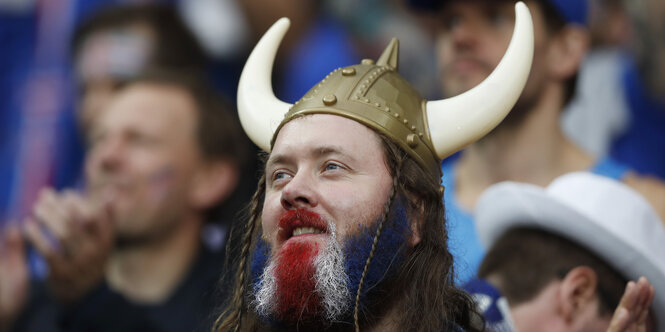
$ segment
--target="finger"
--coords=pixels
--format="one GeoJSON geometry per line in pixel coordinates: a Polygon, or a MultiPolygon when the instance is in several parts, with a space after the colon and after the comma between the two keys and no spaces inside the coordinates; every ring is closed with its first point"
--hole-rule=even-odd
{"type": "Polygon", "coordinates": [[[632,281],[629,281],[626,286],[626,287],[619,304],[616,309],[611,320],[608,332],[612,331],[613,332],[624,331],[630,323],[631,319],[631,309],[634,303],[636,295],[636,283],[632,281]]]}
{"type": "Polygon", "coordinates": [[[89,231],[92,226],[93,228],[103,214],[101,209],[96,201],[81,196],[77,196],[75,203],[76,208],[81,217],[81,225],[80,225],[83,230],[89,231]]]}
{"type": "Polygon", "coordinates": [[[80,196],[76,193],[72,191],[64,191],[62,195],[62,210],[64,210],[68,217],[64,221],[68,234],[68,240],[63,244],[70,254],[76,254],[80,243],[86,240],[87,235],[84,230],[83,223],[83,217],[80,206],[80,196]]]}
{"type": "Polygon", "coordinates": [[[115,230],[114,227],[114,214],[111,202],[107,200],[105,201],[97,201],[91,204],[91,209],[94,216],[95,222],[89,225],[90,232],[95,235],[96,239],[104,243],[104,245],[109,245],[113,238],[115,230]]]}
{"type": "Polygon", "coordinates": [[[106,234],[113,231],[107,224],[109,223],[107,212],[92,201],[83,197],[79,197],[75,203],[78,211],[82,217],[81,231],[83,234],[82,239],[79,244],[81,245],[81,251],[86,253],[90,252],[93,254],[101,249],[105,252],[111,241],[109,239],[113,234],[106,234]]]}
{"type": "Polygon", "coordinates": [[[622,307],[618,307],[614,314],[612,318],[609,326],[606,332],[618,332],[626,330],[630,322],[630,313],[626,308],[622,307]]]}
{"type": "Polygon", "coordinates": [[[650,295],[650,286],[651,286],[648,280],[644,277],[640,277],[638,281],[639,293],[639,295],[636,306],[641,310],[648,308],[649,304],[647,303],[649,299],[650,295]]]}
{"type": "Polygon", "coordinates": [[[638,298],[639,292],[637,283],[633,281],[629,281],[623,296],[622,297],[619,306],[630,310],[634,308],[638,298]]]}
{"type": "Polygon", "coordinates": [[[65,190],[54,200],[50,200],[51,209],[60,213],[60,225],[64,230],[64,234],[60,237],[62,249],[62,258],[72,261],[75,261],[80,249],[81,243],[86,241],[88,236],[83,230],[82,214],[80,210],[80,206],[82,198],[79,194],[71,190],[65,190]]]}
{"type": "Polygon", "coordinates": [[[41,255],[47,259],[56,255],[60,248],[55,248],[52,241],[48,239],[37,222],[32,218],[25,218],[24,225],[24,235],[33,246],[41,255]]]}
{"type": "Polygon", "coordinates": [[[655,288],[652,286],[650,284],[647,290],[647,297],[645,302],[643,306],[643,309],[638,319],[638,324],[641,324],[644,329],[646,329],[646,325],[647,319],[649,315],[649,310],[653,300],[655,293],[655,288]]]}
{"type": "Polygon", "coordinates": [[[42,196],[33,209],[33,214],[37,222],[42,225],[56,238],[61,241],[66,239],[68,236],[67,222],[66,221],[67,217],[59,203],[54,201],[56,200],[60,201],[50,191],[46,191],[42,196]]]}

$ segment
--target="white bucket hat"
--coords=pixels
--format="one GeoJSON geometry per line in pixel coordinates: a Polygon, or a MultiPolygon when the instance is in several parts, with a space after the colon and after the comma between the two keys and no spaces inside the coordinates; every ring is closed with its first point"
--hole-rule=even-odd
{"type": "Polygon", "coordinates": [[[479,199],[475,212],[476,226],[482,242],[489,249],[498,238],[508,230],[517,227],[529,227],[543,229],[567,238],[586,247],[608,263],[629,280],[636,280],[641,276],[647,277],[656,290],[652,308],[658,322],[658,331],[665,332],[665,226],[649,203],[639,194],[624,184],[608,178],[585,172],[577,172],[564,175],[556,179],[546,188],[530,184],[511,182],[505,182],[494,185],[486,190],[479,199]]]}

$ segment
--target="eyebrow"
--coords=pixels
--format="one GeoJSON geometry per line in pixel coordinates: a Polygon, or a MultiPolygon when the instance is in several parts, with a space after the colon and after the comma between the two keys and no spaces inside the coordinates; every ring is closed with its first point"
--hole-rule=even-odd
{"type": "MultiPolygon", "coordinates": [[[[318,157],[333,155],[338,155],[343,157],[351,162],[355,162],[356,158],[346,153],[342,152],[344,150],[340,147],[335,145],[325,145],[327,146],[322,146],[311,149],[307,154],[314,155],[318,157]]],[[[291,162],[292,158],[291,156],[283,154],[276,155],[271,155],[266,163],[266,170],[270,168],[272,165],[279,164],[287,164],[291,162]]]]}

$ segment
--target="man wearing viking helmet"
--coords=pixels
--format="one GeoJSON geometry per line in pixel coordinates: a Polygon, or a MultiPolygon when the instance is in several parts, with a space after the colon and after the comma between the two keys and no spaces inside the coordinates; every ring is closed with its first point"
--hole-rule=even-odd
{"type": "Polygon", "coordinates": [[[471,91],[451,99],[436,101],[424,101],[398,73],[398,43],[394,39],[377,61],[363,60],[361,64],[335,70],[293,105],[277,100],[272,92],[270,75],[275,54],[289,24],[287,19],[279,20],[261,39],[247,61],[238,89],[238,106],[242,124],[249,137],[268,154],[263,175],[251,204],[250,218],[233,232],[241,238],[237,272],[231,302],[216,322],[217,331],[263,330],[268,329],[404,331],[482,330],[482,322],[469,297],[455,286],[452,259],[447,247],[439,163],[441,159],[483,136],[502,120],[519,95],[528,76],[533,50],[533,34],[530,14],[523,2],[515,6],[517,20],[512,41],[503,59],[493,74],[471,91]]]}

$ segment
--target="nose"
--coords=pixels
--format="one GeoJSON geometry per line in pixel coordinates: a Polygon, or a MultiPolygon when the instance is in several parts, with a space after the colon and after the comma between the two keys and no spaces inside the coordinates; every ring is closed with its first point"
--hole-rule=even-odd
{"type": "Polygon", "coordinates": [[[294,175],[292,179],[283,187],[281,195],[281,205],[285,210],[289,210],[303,208],[312,208],[318,205],[318,195],[315,189],[315,180],[311,176],[307,176],[303,170],[294,175]]]}
{"type": "Polygon", "coordinates": [[[93,154],[97,167],[105,171],[113,171],[119,168],[122,163],[124,149],[124,145],[120,138],[106,138],[103,142],[99,142],[97,147],[93,147],[93,154]]]}
{"type": "Polygon", "coordinates": [[[459,22],[452,27],[449,33],[453,44],[457,49],[469,49],[474,47],[477,43],[477,38],[480,33],[475,25],[467,19],[459,18],[459,22]]]}

